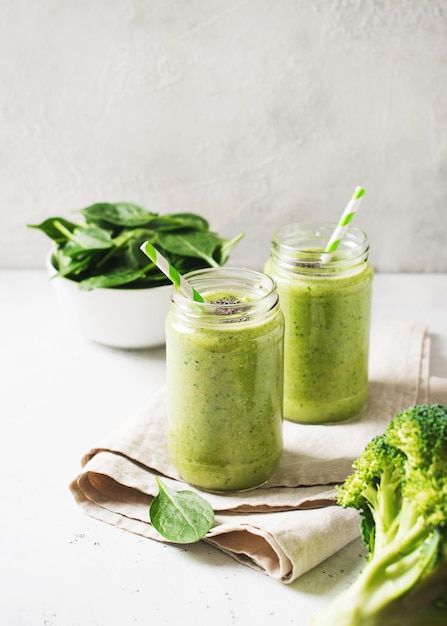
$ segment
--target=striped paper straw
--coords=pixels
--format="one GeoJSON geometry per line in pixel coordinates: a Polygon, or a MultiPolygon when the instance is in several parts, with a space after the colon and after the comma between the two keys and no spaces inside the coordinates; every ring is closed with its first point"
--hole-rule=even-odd
{"type": "Polygon", "coordinates": [[[139,247],[149,258],[172,282],[183,294],[187,298],[197,302],[204,302],[203,298],[183,277],[150,242],[146,241],[139,247]]]}
{"type": "Polygon", "coordinates": [[[361,187],[357,187],[346,207],[324,250],[324,253],[320,259],[324,262],[330,261],[331,253],[336,251],[344,235],[356,212],[365,193],[365,189],[361,187]]]}

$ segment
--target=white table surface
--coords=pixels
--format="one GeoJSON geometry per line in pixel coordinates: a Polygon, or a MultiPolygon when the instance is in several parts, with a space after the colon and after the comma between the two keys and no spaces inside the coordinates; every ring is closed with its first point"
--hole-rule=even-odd
{"type": "MultiPolygon", "coordinates": [[[[76,505],[67,485],[77,475],[81,456],[165,383],[165,350],[124,351],[107,348],[84,339],[61,319],[45,271],[5,270],[0,272],[0,356],[2,368],[0,400],[2,429],[0,538],[1,544],[0,624],[11,626],[126,626],[148,624],[157,626],[186,624],[222,626],[243,625],[307,625],[310,616],[331,597],[350,584],[362,565],[362,546],[359,539],[290,585],[284,585],[243,565],[204,543],[183,547],[165,545],[134,535],[90,518],[76,505]]],[[[382,274],[375,277],[373,315],[387,314],[426,323],[432,336],[431,374],[447,377],[447,275],[382,274]]]]}

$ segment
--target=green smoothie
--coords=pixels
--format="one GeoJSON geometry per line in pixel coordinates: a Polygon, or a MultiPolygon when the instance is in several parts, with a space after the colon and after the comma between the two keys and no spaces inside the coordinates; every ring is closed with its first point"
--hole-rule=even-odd
{"type": "Polygon", "coordinates": [[[251,304],[243,293],[221,292],[205,294],[205,302],[224,302],[221,312],[217,306],[213,316],[200,317],[200,309],[196,319],[180,316],[173,306],[166,321],[168,394],[169,444],[170,457],[182,478],[188,483],[210,491],[250,489],[261,484],[272,475],[277,466],[282,453],[283,334],[283,316],[278,307],[262,316],[250,314],[251,304]],[[236,301],[247,301],[247,313],[231,314],[231,304],[236,301]]]}
{"type": "Polygon", "coordinates": [[[303,423],[323,423],[344,420],[358,413],[365,403],[368,392],[368,359],[371,295],[373,269],[367,262],[354,272],[328,275],[294,273],[293,278],[277,272],[270,259],[264,270],[275,278],[280,296],[281,307],[285,317],[284,374],[284,417],[290,420],[303,423]]]}

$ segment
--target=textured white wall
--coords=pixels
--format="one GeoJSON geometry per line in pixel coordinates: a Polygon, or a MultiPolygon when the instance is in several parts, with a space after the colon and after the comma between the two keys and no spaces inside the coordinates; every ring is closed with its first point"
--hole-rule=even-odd
{"type": "Polygon", "coordinates": [[[304,218],[337,219],[357,183],[368,191],[355,223],[369,234],[374,265],[381,271],[447,271],[447,2],[443,0],[41,0],[0,0],[0,267],[41,267],[48,243],[44,236],[24,226],[56,214],[73,217],[71,211],[97,201],[131,200],[157,212],[192,211],[206,215],[214,229],[229,237],[243,230],[247,235],[232,256],[232,263],[259,268],[267,256],[272,232],[281,225],[304,218]]]}

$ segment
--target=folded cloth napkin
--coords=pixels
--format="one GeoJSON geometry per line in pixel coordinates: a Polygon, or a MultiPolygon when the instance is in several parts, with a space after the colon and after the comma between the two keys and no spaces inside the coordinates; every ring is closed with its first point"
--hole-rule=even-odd
{"type": "MultiPolygon", "coordinates": [[[[336,552],[359,535],[359,517],[356,511],[339,507],[335,504],[334,483],[343,481],[352,469],[352,461],[359,456],[368,441],[384,430],[395,413],[415,404],[440,402],[447,404],[447,380],[429,377],[429,341],[426,326],[401,320],[380,318],[372,321],[370,360],[370,389],[367,404],[358,416],[343,423],[328,425],[302,425],[284,421],[284,453],[276,473],[265,485],[251,491],[223,494],[202,494],[215,509],[215,525],[204,539],[239,561],[284,583],[289,583],[336,552]]],[[[99,445],[88,452],[82,459],[82,471],[69,486],[77,502],[91,516],[126,530],[160,541],[165,541],[149,523],[148,508],[158,489],[155,478],[160,473],[168,485],[178,490],[185,489],[200,491],[183,483],[170,462],[167,450],[166,390],[162,389],[99,445]]]]}

